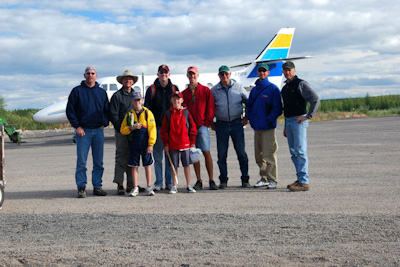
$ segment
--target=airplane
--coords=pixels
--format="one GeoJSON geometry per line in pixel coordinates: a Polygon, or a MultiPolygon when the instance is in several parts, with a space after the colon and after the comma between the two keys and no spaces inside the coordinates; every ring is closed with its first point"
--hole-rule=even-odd
{"type": "MultiPolygon", "coordinates": [[[[232,71],[231,78],[240,83],[246,88],[251,89],[254,85],[257,78],[257,63],[263,62],[268,64],[270,71],[268,78],[270,82],[281,88],[283,79],[282,66],[284,61],[291,60],[295,60],[311,58],[310,56],[288,58],[289,53],[293,38],[295,28],[281,28],[278,32],[256,58],[251,62],[233,66],[231,68],[238,68],[242,67],[242,69],[237,71],[232,71]]],[[[62,101],[49,106],[41,110],[34,114],[33,119],[38,122],[43,123],[69,123],[65,112],[68,99],[62,101]]],[[[96,79],[99,84],[107,93],[109,99],[118,90],[123,86],[117,82],[116,76],[96,79]]],[[[152,85],[157,77],[157,75],[142,75],[138,77],[138,81],[134,84],[133,89],[145,95],[146,89],[152,85]]],[[[198,82],[211,88],[220,81],[217,73],[199,73],[198,82]]],[[[177,85],[180,90],[184,90],[188,85],[188,79],[186,74],[171,74],[170,78],[173,84],[177,85]]]]}

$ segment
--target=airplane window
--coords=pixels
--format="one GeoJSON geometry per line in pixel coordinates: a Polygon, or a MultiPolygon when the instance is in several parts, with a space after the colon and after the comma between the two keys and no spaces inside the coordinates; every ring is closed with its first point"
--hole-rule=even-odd
{"type": "Polygon", "coordinates": [[[117,91],[118,89],[117,84],[110,84],[110,91],[117,91]]]}
{"type": "Polygon", "coordinates": [[[107,91],[107,84],[100,84],[99,86],[106,91],[107,91]]]}

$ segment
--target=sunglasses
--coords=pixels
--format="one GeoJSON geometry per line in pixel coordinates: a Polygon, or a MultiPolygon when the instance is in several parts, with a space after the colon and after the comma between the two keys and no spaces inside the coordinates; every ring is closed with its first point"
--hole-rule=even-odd
{"type": "Polygon", "coordinates": [[[222,72],[218,74],[221,76],[229,76],[229,73],[227,72],[222,72]]]}
{"type": "Polygon", "coordinates": [[[161,74],[168,74],[168,71],[163,70],[158,72],[161,74]]]}
{"type": "Polygon", "coordinates": [[[86,72],[86,75],[95,75],[97,73],[91,72],[86,72]]]}

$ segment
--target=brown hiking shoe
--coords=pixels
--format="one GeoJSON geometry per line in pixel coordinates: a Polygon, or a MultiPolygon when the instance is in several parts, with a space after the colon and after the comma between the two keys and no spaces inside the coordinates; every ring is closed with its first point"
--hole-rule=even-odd
{"type": "Polygon", "coordinates": [[[122,184],[118,184],[117,189],[117,195],[125,195],[125,190],[123,185],[122,184]]]}
{"type": "Polygon", "coordinates": [[[297,183],[297,184],[290,187],[289,188],[290,191],[308,191],[309,189],[309,184],[307,184],[297,183]]]}
{"type": "Polygon", "coordinates": [[[287,185],[288,190],[290,187],[291,187],[299,184],[300,183],[296,180],[294,183],[287,185]]]}

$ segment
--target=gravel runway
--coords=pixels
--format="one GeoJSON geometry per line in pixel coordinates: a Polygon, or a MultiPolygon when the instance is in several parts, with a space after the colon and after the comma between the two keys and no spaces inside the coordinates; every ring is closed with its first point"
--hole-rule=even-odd
{"type": "MultiPolygon", "coordinates": [[[[285,139],[282,135],[283,125],[278,126],[277,133],[279,148],[278,154],[279,184],[276,190],[240,188],[240,172],[232,144],[230,144],[228,162],[230,180],[226,190],[211,191],[207,188],[194,194],[186,194],[182,168],[179,174],[180,182],[178,195],[170,195],[164,190],[151,197],[140,195],[135,198],[115,195],[116,188],[112,181],[115,150],[113,129],[106,129],[103,188],[110,194],[105,197],[92,196],[92,188],[88,185],[88,198],[77,199],[74,177],[76,147],[72,143],[72,129],[52,131],[26,131],[22,133],[23,143],[19,146],[7,141],[5,166],[7,185],[3,207],[0,211],[0,266],[193,266],[400,266],[400,180],[400,116],[378,118],[356,118],[310,123],[308,134],[308,145],[311,190],[307,192],[287,192],[286,185],[294,181],[294,169],[285,139]]],[[[251,184],[258,182],[258,168],[254,161],[253,130],[249,127],[245,128],[247,153],[249,157],[251,184]]],[[[212,131],[211,149],[214,162],[214,177],[218,177],[215,135],[212,131]]],[[[139,184],[144,185],[144,168],[139,168],[139,184]]],[[[203,181],[208,186],[208,178],[202,161],[203,181]]],[[[90,181],[92,165],[88,159],[88,176],[90,181]]],[[[196,179],[192,170],[192,185],[196,179]]]]}

